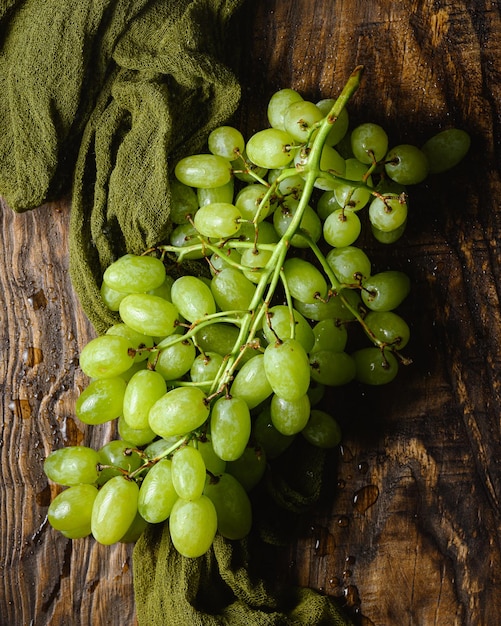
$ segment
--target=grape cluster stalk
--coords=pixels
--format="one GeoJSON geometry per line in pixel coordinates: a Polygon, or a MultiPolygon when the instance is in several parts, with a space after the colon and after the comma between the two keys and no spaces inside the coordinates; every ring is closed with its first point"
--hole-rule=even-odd
{"type": "Polygon", "coordinates": [[[233,126],[220,126],[209,135],[207,153],[188,156],[177,163],[171,185],[171,217],[173,228],[169,241],[139,255],[125,254],[105,270],[100,294],[110,310],[117,312],[117,323],[82,348],[79,365],[90,381],[76,402],[76,416],[85,424],[94,425],[117,420],[119,437],[96,450],[86,446],[70,446],[50,452],[43,466],[48,479],[64,487],[49,505],[48,522],[69,539],[91,535],[102,544],[135,541],[150,524],[168,523],[173,545],[183,556],[195,558],[208,551],[217,532],[229,540],[244,538],[252,529],[251,491],[259,484],[268,468],[300,435],[313,447],[334,449],[341,441],[340,426],[323,401],[326,389],[353,384],[380,385],[390,383],[409,360],[402,352],[410,338],[409,326],[397,311],[411,289],[409,277],[399,270],[374,271],[368,255],[357,243],[365,222],[382,246],[398,241],[405,229],[408,212],[408,187],[455,166],[467,153],[470,141],[466,132],[453,128],[435,134],[421,148],[406,143],[391,147],[384,128],[368,121],[351,128],[347,105],[360,84],[362,68],[356,68],[336,99],[308,102],[294,89],[283,89],[272,95],[266,110],[270,126],[253,134],[248,140],[233,126]],[[184,268],[187,261],[202,269],[198,275],[182,271],[175,279],[168,267],[184,268]],[[359,216],[364,207],[368,218],[363,222],[359,216]]]}

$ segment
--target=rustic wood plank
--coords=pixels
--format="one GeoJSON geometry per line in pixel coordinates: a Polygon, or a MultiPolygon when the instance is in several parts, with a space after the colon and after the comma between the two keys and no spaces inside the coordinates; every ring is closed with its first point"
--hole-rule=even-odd
{"type": "MultiPolygon", "coordinates": [[[[372,243],[374,262],[404,268],[413,279],[413,293],[404,307],[414,335],[407,351],[415,361],[390,388],[334,396],[346,437],[324,501],[306,521],[298,541],[285,552],[278,567],[293,582],[309,585],[341,599],[359,624],[469,626],[501,624],[501,483],[500,388],[501,338],[500,302],[501,181],[497,164],[501,155],[501,19],[499,3],[485,0],[347,2],[342,0],[269,0],[247,4],[238,33],[244,45],[244,56],[237,61],[244,83],[244,104],[239,121],[249,132],[264,125],[264,102],[278,88],[292,86],[313,100],[334,95],[357,63],[367,66],[363,84],[351,107],[353,117],[382,123],[395,141],[421,142],[438,128],[454,124],[468,129],[474,138],[469,159],[454,172],[413,190],[408,234],[389,252],[372,243]]],[[[74,297],[68,275],[68,205],[66,201],[18,216],[1,206],[0,288],[4,306],[0,308],[2,409],[0,500],[3,514],[0,520],[0,624],[134,624],[130,546],[100,547],[89,541],[67,542],[46,525],[46,508],[52,494],[42,471],[43,457],[54,447],[83,442],[98,446],[110,436],[109,426],[85,430],[73,417],[73,405],[83,381],[75,362],[80,348],[94,334],[74,297]]]]}

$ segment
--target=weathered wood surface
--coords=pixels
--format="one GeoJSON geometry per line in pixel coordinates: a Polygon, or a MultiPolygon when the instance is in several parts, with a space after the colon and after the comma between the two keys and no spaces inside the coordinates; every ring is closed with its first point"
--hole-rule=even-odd
{"type": "MultiPolygon", "coordinates": [[[[383,123],[394,141],[422,142],[438,128],[454,125],[468,129],[473,139],[470,157],[456,171],[430,181],[412,192],[412,211],[406,236],[390,251],[373,246],[373,261],[409,272],[414,286],[405,310],[414,335],[407,352],[415,360],[394,385],[345,398],[337,407],[346,435],[325,501],[310,517],[297,541],[287,551],[280,566],[289,579],[341,598],[361,625],[494,626],[501,625],[501,482],[500,385],[501,185],[498,164],[501,153],[501,14],[499,3],[487,0],[416,1],[262,0],[247,5],[240,30],[246,51],[239,64],[244,86],[244,106],[240,119],[249,131],[264,124],[263,104],[275,89],[291,85],[313,100],[334,95],[356,64],[366,65],[365,79],[350,109],[354,118],[383,123]]],[[[0,286],[2,299],[0,332],[2,396],[0,516],[0,626],[57,625],[131,625],[135,624],[130,546],[101,547],[90,541],[69,542],[49,529],[45,515],[52,492],[42,472],[43,457],[55,447],[84,442],[95,446],[109,438],[109,426],[85,430],[74,418],[73,406],[83,381],[75,364],[79,349],[93,334],[72,291],[68,273],[68,201],[19,216],[1,206],[0,286]]]]}

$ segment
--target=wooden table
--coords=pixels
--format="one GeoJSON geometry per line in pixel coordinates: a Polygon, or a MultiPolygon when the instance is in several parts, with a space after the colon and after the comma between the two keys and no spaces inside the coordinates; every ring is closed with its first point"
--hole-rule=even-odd
{"type": "MultiPolygon", "coordinates": [[[[384,124],[394,141],[420,143],[439,129],[453,124],[471,132],[472,146],[467,160],[455,170],[412,190],[412,209],[406,236],[389,251],[373,245],[374,261],[407,271],[414,283],[405,311],[413,333],[407,352],[414,362],[393,385],[345,399],[337,409],[345,434],[328,496],[305,523],[303,532],[288,550],[282,566],[289,579],[341,598],[359,625],[494,626],[501,624],[501,458],[500,409],[501,327],[499,294],[501,286],[501,185],[498,164],[501,154],[501,14],[499,2],[485,0],[428,2],[413,0],[281,0],[260,0],[246,5],[238,34],[245,48],[238,66],[245,91],[240,124],[249,131],[263,127],[265,100],[279,87],[294,87],[313,100],[335,95],[356,64],[366,65],[362,87],[349,109],[354,119],[384,124]]],[[[135,624],[130,546],[100,547],[90,540],[69,542],[48,527],[46,514],[52,491],[42,471],[43,457],[58,446],[80,443],[99,446],[109,438],[109,425],[87,430],[74,418],[74,404],[84,380],[77,367],[78,351],[94,333],[74,296],[68,274],[68,199],[19,216],[3,205],[0,254],[2,380],[0,564],[0,625],[131,625],[135,624]]]]}

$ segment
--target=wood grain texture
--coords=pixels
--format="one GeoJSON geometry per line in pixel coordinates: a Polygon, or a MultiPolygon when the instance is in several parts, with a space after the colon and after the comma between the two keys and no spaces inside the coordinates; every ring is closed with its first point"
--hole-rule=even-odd
{"type": "MultiPolygon", "coordinates": [[[[259,0],[244,7],[237,33],[245,51],[237,66],[242,77],[244,100],[239,122],[248,132],[264,127],[266,99],[279,87],[294,87],[313,100],[335,95],[355,65],[365,64],[365,79],[350,108],[352,119],[378,121],[388,129],[392,142],[421,142],[440,128],[455,125],[470,131],[473,140],[469,158],[456,170],[412,190],[412,209],[406,236],[389,251],[367,241],[375,266],[401,268],[411,276],[414,289],[404,308],[413,335],[407,351],[414,361],[389,388],[333,394],[333,406],[346,434],[324,500],[306,521],[298,540],[286,550],[278,566],[289,581],[311,586],[341,599],[361,626],[501,626],[501,445],[500,422],[501,313],[500,302],[501,181],[498,165],[501,154],[501,15],[499,2],[471,1],[259,0]]],[[[0,626],[135,625],[130,546],[100,547],[90,541],[69,542],[47,527],[46,510],[55,488],[49,487],[42,471],[43,457],[57,446],[79,443],[99,445],[109,439],[111,426],[85,428],[74,419],[74,402],[84,381],[77,367],[78,351],[93,334],[75,298],[68,276],[68,202],[64,200],[20,216],[1,205],[0,287],[1,409],[0,626]]]]}

